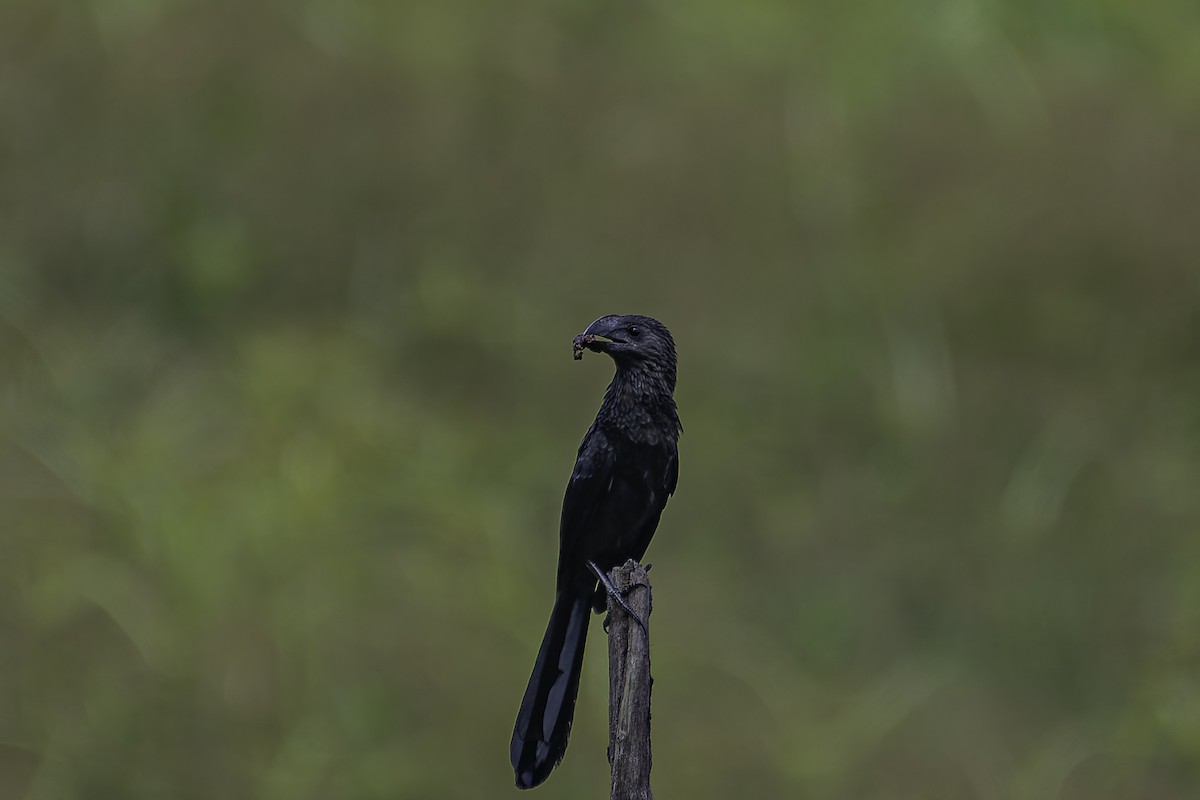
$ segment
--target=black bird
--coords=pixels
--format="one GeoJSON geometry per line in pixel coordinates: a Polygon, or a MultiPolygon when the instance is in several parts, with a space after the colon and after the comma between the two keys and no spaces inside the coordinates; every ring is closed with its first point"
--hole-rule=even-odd
{"type": "Polygon", "coordinates": [[[669,496],[675,491],[678,474],[677,442],[682,429],[673,395],[676,382],[676,350],[669,329],[653,318],[636,315],[610,315],[599,318],[574,340],[574,358],[581,359],[583,348],[612,356],[617,368],[593,424],[583,438],[563,502],[555,603],[515,724],[509,752],[518,788],[530,788],[543,782],[564,755],[572,722],[591,610],[603,611],[607,595],[595,573],[605,574],[628,559],[640,560],[649,545],[669,496]]]}

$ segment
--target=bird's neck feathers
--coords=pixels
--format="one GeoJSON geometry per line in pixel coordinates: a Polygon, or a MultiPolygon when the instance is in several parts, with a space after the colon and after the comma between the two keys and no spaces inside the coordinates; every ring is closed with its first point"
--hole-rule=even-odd
{"type": "Polygon", "coordinates": [[[616,428],[632,441],[648,444],[658,444],[667,439],[674,442],[682,429],[673,395],[676,375],[673,369],[668,371],[644,363],[637,368],[618,367],[616,373],[605,394],[599,417],[618,423],[616,428]]]}
{"type": "Polygon", "coordinates": [[[671,400],[673,405],[673,394],[676,382],[676,374],[673,368],[666,369],[656,364],[643,362],[635,367],[618,365],[613,379],[605,395],[617,396],[638,402],[654,403],[663,400],[671,400]]]}

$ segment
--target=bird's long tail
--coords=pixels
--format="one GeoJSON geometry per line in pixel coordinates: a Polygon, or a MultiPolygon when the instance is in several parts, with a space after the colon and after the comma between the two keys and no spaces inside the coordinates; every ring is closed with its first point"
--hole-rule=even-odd
{"type": "Polygon", "coordinates": [[[542,783],[562,758],[566,748],[576,701],[591,610],[591,591],[559,591],[516,721],[510,747],[510,755],[518,788],[530,788],[542,783]]]}

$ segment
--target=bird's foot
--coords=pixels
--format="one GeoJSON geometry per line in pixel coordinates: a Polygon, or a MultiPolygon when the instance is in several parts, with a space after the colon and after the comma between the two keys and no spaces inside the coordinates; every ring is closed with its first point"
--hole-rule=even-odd
{"type": "MultiPolygon", "coordinates": [[[[622,591],[615,586],[607,574],[593,561],[589,560],[586,565],[596,576],[610,598],[632,619],[636,622],[645,634],[649,635],[645,621],[641,619],[627,603],[625,597],[629,590],[622,591]]],[[[604,623],[604,630],[608,632],[608,622],[607,617],[604,623]]]]}

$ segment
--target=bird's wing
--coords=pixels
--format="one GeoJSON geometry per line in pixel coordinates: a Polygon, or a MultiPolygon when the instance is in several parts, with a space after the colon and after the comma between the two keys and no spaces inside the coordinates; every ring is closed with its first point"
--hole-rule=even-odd
{"type": "Polygon", "coordinates": [[[673,495],[677,485],[679,468],[677,451],[672,451],[667,468],[666,483],[667,495],[673,495]]]}
{"type": "Polygon", "coordinates": [[[582,544],[582,540],[589,525],[604,497],[611,491],[614,477],[615,453],[609,441],[602,431],[593,426],[586,434],[580,446],[574,468],[565,493],[560,524],[559,583],[569,576],[563,575],[564,564],[577,569],[583,563],[574,556],[576,548],[582,544]]]}

